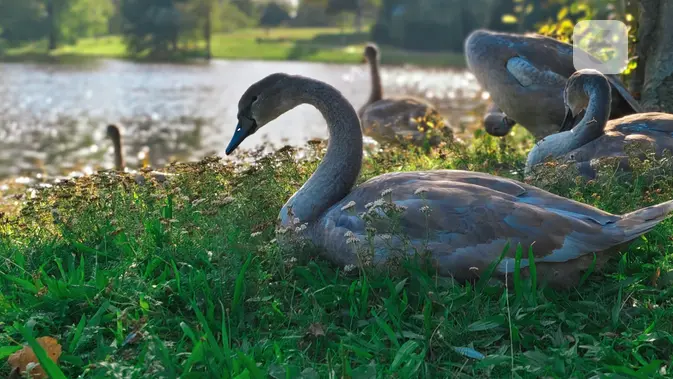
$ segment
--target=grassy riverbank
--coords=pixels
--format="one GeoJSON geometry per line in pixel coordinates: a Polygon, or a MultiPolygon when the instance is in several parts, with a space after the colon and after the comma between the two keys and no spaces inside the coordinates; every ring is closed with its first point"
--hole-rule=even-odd
{"type": "MultiPolygon", "coordinates": [[[[214,57],[224,59],[287,60],[340,63],[359,63],[362,58],[361,54],[364,45],[368,40],[368,33],[357,33],[347,30],[342,33],[339,29],[329,28],[276,28],[267,32],[262,29],[247,29],[226,34],[215,34],[212,43],[212,52],[214,57]]],[[[50,54],[46,54],[46,43],[42,42],[8,49],[0,56],[0,60],[11,61],[26,61],[73,60],[100,57],[124,59],[127,55],[120,36],[107,37],[82,39],[75,45],[62,47],[50,54]]],[[[395,65],[408,64],[429,67],[465,67],[463,54],[453,53],[427,53],[406,51],[382,45],[382,63],[395,65]]]]}
{"type": "MultiPolygon", "coordinates": [[[[161,184],[149,179],[141,186],[131,177],[97,175],[21,197],[5,198],[0,212],[0,278],[0,377],[9,373],[6,357],[26,341],[26,335],[55,337],[63,347],[59,367],[67,377],[195,377],[296,378],[340,377],[351,378],[393,377],[511,377],[534,378],[540,377],[583,378],[612,374],[643,379],[671,374],[673,350],[673,291],[671,287],[673,221],[668,220],[630,246],[622,257],[616,257],[604,273],[592,273],[580,289],[562,293],[536,287],[532,280],[517,280],[515,289],[508,294],[502,287],[483,282],[475,286],[459,285],[410,263],[398,274],[355,273],[348,276],[306,251],[283,251],[275,242],[273,225],[282,204],[310,176],[325,145],[310,147],[306,159],[296,163],[288,149],[256,160],[258,164],[244,170],[212,159],[167,168],[178,175],[161,184]]],[[[440,148],[428,154],[410,149],[390,149],[366,159],[361,179],[396,170],[455,168],[486,171],[517,178],[530,142],[510,141],[511,148],[503,149],[496,139],[481,136],[467,148],[440,148]]],[[[640,181],[622,181],[609,174],[587,184],[561,181],[551,187],[543,176],[534,182],[555,192],[618,214],[673,198],[673,180],[668,178],[646,191],[640,181]]]]}

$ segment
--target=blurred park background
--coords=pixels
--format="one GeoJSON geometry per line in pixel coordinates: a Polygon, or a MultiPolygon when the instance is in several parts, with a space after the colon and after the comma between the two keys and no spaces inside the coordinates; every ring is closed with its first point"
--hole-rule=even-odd
{"type": "MultiPolygon", "coordinates": [[[[0,178],[36,174],[64,174],[112,167],[111,145],[105,137],[105,124],[121,123],[125,130],[125,147],[131,165],[136,154],[149,148],[152,165],[160,166],[173,160],[197,159],[212,152],[222,155],[225,143],[232,134],[240,94],[253,82],[276,71],[307,75],[329,82],[343,92],[357,109],[366,101],[371,87],[368,67],[361,61],[364,44],[372,41],[380,45],[383,87],[387,95],[406,94],[427,98],[435,104],[459,134],[468,137],[477,127],[489,98],[466,69],[462,46],[466,36],[477,28],[517,32],[534,31],[560,38],[568,38],[576,21],[586,19],[618,19],[631,23],[638,4],[623,0],[0,0],[0,178]]],[[[317,110],[304,105],[282,117],[286,128],[270,128],[249,143],[302,144],[308,139],[326,137],[326,128],[317,110]]]]}
{"type": "Polygon", "coordinates": [[[463,67],[462,56],[463,42],[470,32],[478,28],[517,32],[533,31],[551,22],[584,19],[623,19],[634,12],[635,2],[623,0],[590,0],[582,1],[560,0],[3,0],[0,4],[0,52],[6,60],[36,58],[49,52],[56,56],[90,56],[147,58],[157,60],[174,60],[187,57],[298,60],[354,63],[359,61],[362,43],[372,41],[385,46],[382,63],[463,67]]]}

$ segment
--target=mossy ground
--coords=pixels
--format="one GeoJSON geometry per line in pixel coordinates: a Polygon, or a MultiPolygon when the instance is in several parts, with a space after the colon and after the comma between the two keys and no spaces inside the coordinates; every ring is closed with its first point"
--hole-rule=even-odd
{"type": "MultiPolygon", "coordinates": [[[[669,220],[632,244],[601,273],[590,273],[580,288],[565,293],[539,287],[534,280],[516,278],[510,291],[486,281],[462,286],[409,262],[399,274],[363,272],[348,275],[306,251],[284,251],[274,241],[274,222],[283,203],[313,173],[325,144],[308,145],[304,159],[296,162],[293,149],[283,149],[271,155],[251,152],[252,165],[240,166],[215,159],[169,166],[166,171],[180,174],[163,183],[148,178],[142,186],[130,175],[99,174],[21,196],[21,191],[4,199],[0,230],[0,357],[4,360],[31,336],[55,336],[64,348],[58,365],[66,377],[239,378],[400,378],[551,377],[555,378],[624,377],[648,378],[670,376],[673,353],[673,290],[670,285],[673,225],[669,220]]],[[[389,148],[365,159],[361,180],[389,171],[450,168],[484,171],[519,179],[530,139],[510,136],[506,146],[493,137],[478,135],[468,147],[423,149],[389,148]]],[[[554,192],[618,214],[673,198],[673,179],[665,177],[647,185],[640,179],[625,181],[607,172],[589,183],[574,179],[570,170],[556,168],[557,178],[537,177],[534,182],[554,192]]],[[[6,376],[11,368],[0,362],[0,376],[6,376]]]]}

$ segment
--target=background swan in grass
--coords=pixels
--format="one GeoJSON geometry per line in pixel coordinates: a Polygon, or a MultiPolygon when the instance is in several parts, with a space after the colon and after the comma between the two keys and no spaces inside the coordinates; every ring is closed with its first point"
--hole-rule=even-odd
{"type": "MultiPolygon", "coordinates": [[[[573,60],[573,46],[548,37],[532,34],[523,35],[477,30],[469,35],[465,43],[466,59],[468,67],[485,90],[489,92],[494,103],[510,118],[527,129],[538,139],[559,131],[562,122],[564,118],[563,91],[566,81],[575,71],[573,60]]],[[[611,85],[613,94],[610,118],[617,118],[636,113],[642,112],[642,108],[629,92],[618,77],[610,75],[607,77],[611,85]]]]}
{"type": "MultiPolygon", "coordinates": [[[[326,83],[305,77],[276,73],[252,84],[239,100],[238,125],[225,153],[230,154],[249,136],[284,113],[302,104],[310,104],[320,111],[328,124],[329,142],[325,156],[311,177],[282,207],[279,217],[281,231],[291,228],[310,240],[333,264],[344,266],[370,262],[382,268],[395,261],[395,251],[407,255],[428,252],[439,274],[454,277],[461,281],[476,278],[500,255],[509,240],[511,246],[504,260],[497,265],[495,275],[500,278],[513,271],[515,247],[520,243],[526,249],[534,242],[535,262],[539,278],[547,278],[552,286],[565,287],[576,284],[581,271],[591,264],[594,252],[599,252],[598,268],[607,256],[606,252],[618,248],[653,228],[673,211],[673,200],[623,215],[614,215],[584,204],[563,198],[529,185],[484,173],[453,170],[389,173],[375,177],[354,188],[362,162],[362,135],[356,111],[338,90],[326,83]]],[[[525,258],[521,263],[525,273],[529,264],[525,258]]]]}
{"type": "Polygon", "coordinates": [[[400,139],[411,141],[416,144],[421,145],[427,140],[431,145],[435,145],[441,141],[440,132],[452,136],[452,132],[448,123],[435,108],[432,104],[424,100],[411,97],[402,97],[384,98],[380,74],[380,56],[378,46],[370,43],[364,49],[363,59],[369,63],[371,82],[371,91],[369,99],[359,110],[358,115],[360,117],[364,134],[382,142],[394,142],[400,139]]]}
{"type": "Polygon", "coordinates": [[[113,147],[113,151],[115,163],[115,169],[118,171],[124,171],[125,167],[126,167],[123,150],[122,135],[121,130],[119,126],[114,124],[107,125],[107,137],[112,141],[113,147]]]}
{"type": "MultiPolygon", "coordinates": [[[[621,168],[628,169],[628,157],[627,150],[629,146],[651,147],[660,158],[666,150],[673,154],[673,115],[665,113],[640,113],[608,121],[612,101],[609,80],[597,70],[585,69],[576,72],[568,79],[564,94],[564,102],[566,106],[566,116],[560,132],[546,137],[539,141],[529,153],[526,166],[526,173],[530,172],[534,166],[550,158],[565,161],[575,161],[582,176],[593,177],[595,173],[592,163],[598,162],[600,158],[615,157],[619,158],[621,168]]],[[[644,151],[639,154],[641,159],[646,157],[644,151]]]]}
{"type": "MultiPolygon", "coordinates": [[[[121,129],[118,125],[112,124],[107,125],[107,137],[111,139],[113,146],[113,151],[115,163],[115,171],[125,171],[126,169],[125,157],[123,149],[123,138],[121,129]]],[[[165,181],[167,176],[172,176],[173,174],[162,172],[152,170],[149,172],[150,176],[161,182],[165,181]]],[[[142,157],[142,161],[143,167],[149,167],[149,148],[145,148],[141,151],[142,157]]],[[[145,181],[142,176],[136,176],[136,181],[140,183],[145,181]]]]}

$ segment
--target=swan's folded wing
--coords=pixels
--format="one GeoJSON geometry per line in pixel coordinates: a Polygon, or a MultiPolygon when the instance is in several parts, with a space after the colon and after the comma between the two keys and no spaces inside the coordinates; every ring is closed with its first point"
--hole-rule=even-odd
{"type": "Polygon", "coordinates": [[[346,212],[335,206],[323,217],[322,234],[333,255],[346,248],[345,239],[355,236],[364,243],[372,229],[367,231],[360,215],[369,213],[374,216],[367,226],[375,230],[373,242],[377,257],[384,260],[391,248],[412,252],[430,251],[440,271],[455,276],[473,267],[483,269],[501,254],[503,247],[510,242],[509,258],[513,258],[516,246],[520,243],[526,250],[531,244],[536,258],[542,262],[566,262],[596,251],[604,250],[622,242],[623,235],[609,224],[620,218],[591,207],[562,198],[534,188],[528,189],[521,183],[485,174],[456,171],[436,171],[425,173],[408,173],[388,174],[365,183],[347,196],[341,204],[356,203],[346,212]],[[383,210],[390,200],[404,211],[396,217],[386,218],[385,212],[376,210],[376,206],[383,210]],[[381,197],[387,186],[393,191],[381,197]]]}
{"type": "Polygon", "coordinates": [[[565,77],[551,70],[538,68],[527,59],[519,56],[508,59],[506,66],[510,73],[519,83],[522,87],[542,86],[561,87],[565,85],[566,79],[565,77]]]}

